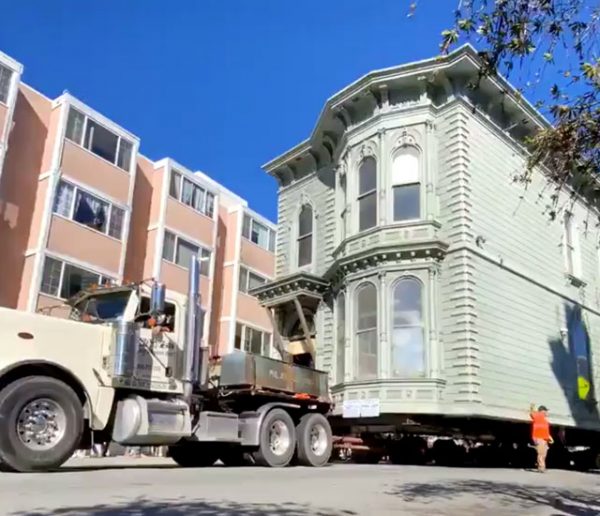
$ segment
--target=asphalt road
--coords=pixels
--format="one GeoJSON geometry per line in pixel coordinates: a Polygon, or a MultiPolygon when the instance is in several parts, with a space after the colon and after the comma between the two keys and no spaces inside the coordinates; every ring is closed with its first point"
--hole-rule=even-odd
{"type": "Polygon", "coordinates": [[[179,516],[184,515],[263,515],[300,516],[406,515],[558,515],[586,516],[600,514],[600,476],[590,473],[551,471],[544,475],[526,471],[510,470],[396,466],[338,465],[317,469],[295,467],[282,470],[249,467],[241,468],[216,467],[192,470],[178,468],[168,459],[107,458],[103,459],[74,459],[59,472],[40,474],[18,474],[0,473],[0,513],[6,515],[67,516],[84,514],[92,516],[139,515],[179,516]]]}

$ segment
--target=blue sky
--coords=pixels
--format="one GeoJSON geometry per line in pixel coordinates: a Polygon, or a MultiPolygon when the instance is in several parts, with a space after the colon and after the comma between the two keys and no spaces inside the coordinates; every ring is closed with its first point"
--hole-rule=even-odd
{"type": "Polygon", "coordinates": [[[168,155],[193,170],[200,169],[246,199],[255,210],[276,221],[276,183],[259,166],[308,137],[326,98],[368,71],[437,55],[441,30],[451,25],[456,0],[420,0],[416,15],[407,19],[409,0],[108,0],[95,2],[80,0],[6,1],[2,8],[1,50],[25,64],[24,81],[52,98],[66,90],[141,138],[141,152],[154,160],[168,155]]]}

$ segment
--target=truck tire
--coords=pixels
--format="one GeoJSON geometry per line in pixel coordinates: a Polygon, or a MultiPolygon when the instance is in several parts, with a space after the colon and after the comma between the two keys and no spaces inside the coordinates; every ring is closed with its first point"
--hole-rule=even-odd
{"type": "Polygon", "coordinates": [[[169,456],[181,467],[189,468],[210,467],[217,461],[219,451],[218,446],[213,443],[199,443],[190,441],[169,447],[169,456]]]}
{"type": "Polygon", "coordinates": [[[298,463],[303,466],[322,467],[328,463],[332,452],[332,433],[330,425],[326,417],[319,413],[310,413],[303,415],[296,429],[297,437],[297,451],[298,463]]]}
{"type": "Polygon", "coordinates": [[[5,469],[17,472],[49,471],[58,468],[71,457],[80,442],[83,430],[83,408],[80,400],[74,391],[63,382],[53,378],[41,376],[30,376],[15,381],[6,386],[0,393],[0,459],[5,469]]]}
{"type": "Polygon", "coordinates": [[[256,464],[261,466],[274,467],[285,467],[290,463],[294,455],[296,444],[296,431],[294,423],[289,414],[284,409],[276,408],[268,412],[264,418],[259,433],[259,448],[253,455],[256,464]]]}

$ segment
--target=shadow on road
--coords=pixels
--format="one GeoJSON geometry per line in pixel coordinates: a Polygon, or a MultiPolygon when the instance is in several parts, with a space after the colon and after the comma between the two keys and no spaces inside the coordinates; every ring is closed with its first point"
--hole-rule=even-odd
{"type": "Polygon", "coordinates": [[[272,516],[276,515],[289,516],[356,516],[356,512],[321,509],[310,505],[290,504],[242,504],[234,502],[184,501],[180,499],[157,501],[150,501],[142,498],[132,502],[124,504],[89,506],[82,506],[59,509],[21,512],[13,512],[10,516],[72,516],[84,514],[88,516],[142,516],[174,516],[187,515],[210,516],[272,516]]]}
{"type": "Polygon", "coordinates": [[[522,510],[521,514],[527,514],[527,510],[543,507],[557,509],[556,515],[563,514],[574,516],[596,516],[600,514],[600,500],[597,492],[580,490],[565,490],[550,486],[537,486],[487,481],[466,481],[449,481],[442,483],[417,483],[398,485],[385,494],[397,496],[405,502],[418,502],[423,504],[458,501],[461,497],[471,496],[487,503],[505,506],[515,510],[522,510]]]}

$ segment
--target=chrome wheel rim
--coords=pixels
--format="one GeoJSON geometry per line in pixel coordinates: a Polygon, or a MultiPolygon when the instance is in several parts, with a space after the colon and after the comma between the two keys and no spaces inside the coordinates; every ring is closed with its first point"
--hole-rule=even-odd
{"type": "Polygon", "coordinates": [[[29,449],[37,451],[42,451],[50,449],[56,445],[64,436],[66,428],[66,416],[62,407],[56,402],[47,398],[42,398],[31,401],[21,409],[17,419],[17,434],[22,443],[29,449]]]}
{"type": "Polygon", "coordinates": [[[279,456],[284,455],[289,449],[291,441],[291,435],[288,426],[282,421],[274,421],[270,428],[269,437],[270,449],[273,454],[279,456]]]}
{"type": "Polygon", "coordinates": [[[325,428],[322,424],[316,424],[311,428],[310,435],[310,443],[311,451],[317,456],[323,456],[327,448],[328,443],[327,434],[325,428]]]}

